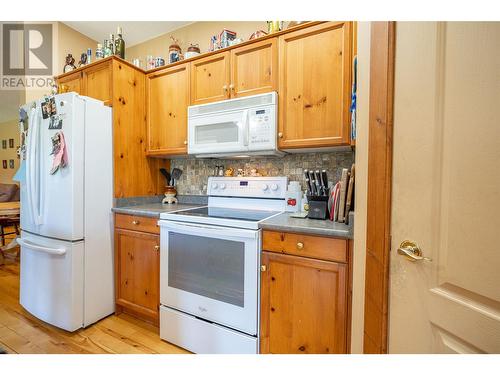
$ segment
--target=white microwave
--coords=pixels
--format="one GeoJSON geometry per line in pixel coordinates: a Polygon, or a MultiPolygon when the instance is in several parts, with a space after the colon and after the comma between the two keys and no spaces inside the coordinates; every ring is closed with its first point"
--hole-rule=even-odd
{"type": "Polygon", "coordinates": [[[198,157],[232,157],[258,155],[281,155],[285,154],[277,149],[277,92],[257,95],[188,107],[188,154],[194,155],[198,157]]]}

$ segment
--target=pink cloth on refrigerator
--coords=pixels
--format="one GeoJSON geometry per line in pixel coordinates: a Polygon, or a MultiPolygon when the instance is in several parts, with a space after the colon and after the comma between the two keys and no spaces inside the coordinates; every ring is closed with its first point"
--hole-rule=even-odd
{"type": "Polygon", "coordinates": [[[52,174],[54,174],[59,168],[63,168],[67,166],[68,162],[67,147],[66,147],[64,135],[62,131],[61,131],[57,133],[60,141],[60,146],[57,152],[54,156],[53,161],[52,168],[50,172],[52,174]]]}

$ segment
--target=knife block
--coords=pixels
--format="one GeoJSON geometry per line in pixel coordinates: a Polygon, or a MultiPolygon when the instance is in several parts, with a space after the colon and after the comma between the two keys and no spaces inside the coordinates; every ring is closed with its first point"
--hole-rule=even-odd
{"type": "Polygon", "coordinates": [[[309,205],[308,218],[313,219],[322,220],[326,220],[328,217],[328,203],[329,195],[321,195],[319,196],[307,195],[308,203],[309,205]]]}

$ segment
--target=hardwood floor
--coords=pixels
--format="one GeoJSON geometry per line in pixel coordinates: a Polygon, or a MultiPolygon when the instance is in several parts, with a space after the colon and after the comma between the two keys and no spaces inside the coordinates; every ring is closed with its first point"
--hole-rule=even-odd
{"type": "Polygon", "coordinates": [[[114,353],[127,354],[156,353],[183,354],[188,352],[164,341],[160,340],[158,328],[125,314],[117,316],[112,315],[84,329],[71,333],[62,330],[45,323],[31,315],[19,305],[19,261],[8,257],[0,268],[0,347],[9,353],[76,354],[85,354],[98,353],[109,354],[114,353]]]}

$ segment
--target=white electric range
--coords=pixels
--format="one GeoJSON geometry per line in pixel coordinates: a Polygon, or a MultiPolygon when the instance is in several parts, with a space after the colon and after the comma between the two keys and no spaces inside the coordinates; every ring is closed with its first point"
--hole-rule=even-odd
{"type": "Polygon", "coordinates": [[[161,233],[160,256],[160,335],[162,339],[197,353],[258,353],[259,343],[259,300],[261,236],[260,222],[285,211],[286,177],[210,177],[208,181],[208,206],[161,214],[159,223],[161,233]]]}

